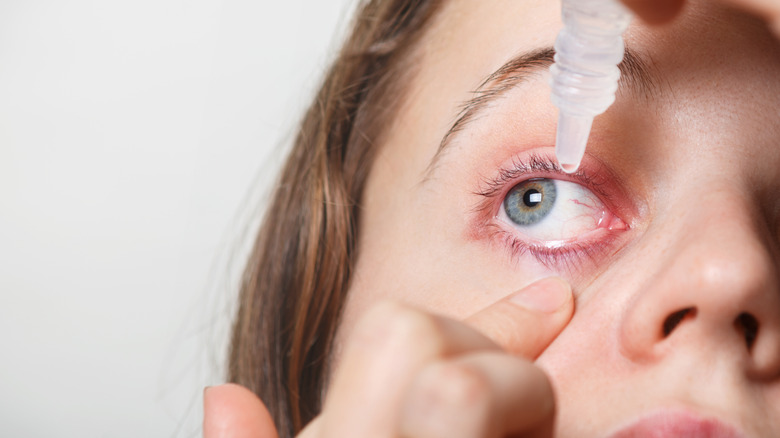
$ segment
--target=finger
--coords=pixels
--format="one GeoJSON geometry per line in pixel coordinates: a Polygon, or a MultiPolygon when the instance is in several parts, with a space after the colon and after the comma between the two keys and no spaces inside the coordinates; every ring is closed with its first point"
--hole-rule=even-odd
{"type": "Polygon", "coordinates": [[[684,4],[684,0],[622,0],[622,2],[638,16],[642,20],[650,24],[662,24],[670,21],[680,13],[684,4]]]}
{"type": "Polygon", "coordinates": [[[317,438],[323,436],[321,432],[322,416],[320,415],[306,425],[300,433],[296,438],[317,438]]]}
{"type": "Polygon", "coordinates": [[[552,388],[545,374],[537,367],[526,360],[500,353],[489,352],[472,354],[448,361],[435,362],[425,367],[413,382],[404,405],[401,422],[401,436],[435,438],[500,437],[549,429],[553,421],[554,409],[554,398],[552,388]]]}
{"type": "Polygon", "coordinates": [[[204,392],[204,407],[203,434],[204,438],[278,438],[271,415],[257,396],[245,387],[234,384],[226,384],[207,388],[204,392]]]}
{"type": "Polygon", "coordinates": [[[780,37],[780,1],[776,0],[731,0],[731,3],[740,7],[761,17],[768,22],[776,37],[780,37]]]}
{"type": "Polygon", "coordinates": [[[346,344],[325,403],[322,428],[325,436],[354,437],[371,437],[393,436],[397,425],[401,399],[413,376],[426,364],[434,359],[450,357],[469,351],[486,350],[499,350],[498,346],[483,335],[462,323],[449,319],[430,315],[393,303],[383,303],[369,311],[357,324],[346,344]]]}
{"type": "Polygon", "coordinates": [[[487,336],[508,352],[528,358],[536,358],[557,336],[570,320],[574,310],[574,302],[570,285],[562,279],[555,277],[550,277],[535,282],[512,295],[467,318],[466,322],[487,336]]]}

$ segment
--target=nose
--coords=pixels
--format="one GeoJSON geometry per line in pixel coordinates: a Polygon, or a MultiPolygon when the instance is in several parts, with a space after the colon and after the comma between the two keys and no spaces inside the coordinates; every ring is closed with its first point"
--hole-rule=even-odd
{"type": "Polygon", "coordinates": [[[683,212],[674,219],[659,221],[659,225],[648,228],[645,240],[654,241],[653,248],[647,248],[644,256],[651,268],[621,323],[620,339],[623,354],[633,361],[658,361],[669,355],[683,353],[726,354],[742,367],[749,378],[762,379],[775,377],[780,370],[780,302],[774,238],[755,216],[756,208],[733,189],[710,192],[677,212],[683,212]]]}

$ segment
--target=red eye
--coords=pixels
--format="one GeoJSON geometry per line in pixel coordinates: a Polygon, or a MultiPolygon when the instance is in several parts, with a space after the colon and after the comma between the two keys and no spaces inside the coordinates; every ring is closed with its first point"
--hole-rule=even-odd
{"type": "Polygon", "coordinates": [[[516,229],[523,235],[537,242],[551,242],[562,243],[574,241],[595,231],[603,228],[612,229],[624,229],[625,225],[620,219],[613,215],[599,198],[591,191],[579,184],[573,182],[544,178],[536,178],[519,183],[508,192],[503,201],[499,219],[516,229]]]}

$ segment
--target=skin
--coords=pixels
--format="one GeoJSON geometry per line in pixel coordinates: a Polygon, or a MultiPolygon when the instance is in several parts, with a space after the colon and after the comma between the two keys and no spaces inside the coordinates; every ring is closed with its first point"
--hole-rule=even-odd
{"type": "MultiPolygon", "coordinates": [[[[621,89],[614,105],[595,121],[583,167],[603,176],[601,186],[611,200],[604,206],[626,226],[609,235],[615,237],[593,256],[542,261],[530,253],[514,254],[481,225],[494,222],[503,197],[487,201],[478,193],[498,168],[529,155],[552,156],[557,111],[549,102],[546,72],[535,73],[458,133],[432,169],[428,167],[461,105],[484,78],[517,53],[551,45],[560,26],[558,5],[545,1],[474,2],[454,0],[448,3],[427,35],[418,74],[371,172],[366,190],[357,268],[333,360],[333,370],[322,414],[301,434],[305,437],[484,437],[529,436],[602,437],[651,413],[670,410],[700,419],[715,418],[748,436],[780,436],[780,288],[778,272],[780,133],[777,122],[780,105],[780,46],[763,22],[716,2],[664,0],[653,13],[645,0],[626,1],[645,21],[634,21],[626,35],[626,45],[649,62],[654,86],[641,90],[621,89]],[[760,327],[750,347],[738,322],[742,314],[752,317],[760,327]],[[683,309],[693,309],[665,336],[664,322],[683,309]]],[[[275,436],[263,404],[241,386],[229,385],[206,390],[204,437],[275,436]]],[[[735,0],[736,4],[772,20],[777,1],[735,0]]],[[[514,237],[529,240],[526,232],[513,229],[514,237]]]]}

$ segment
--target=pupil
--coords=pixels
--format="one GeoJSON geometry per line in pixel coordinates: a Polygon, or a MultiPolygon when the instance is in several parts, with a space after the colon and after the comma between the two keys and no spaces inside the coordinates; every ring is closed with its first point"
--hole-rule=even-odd
{"type": "Polygon", "coordinates": [[[542,195],[537,189],[531,189],[524,193],[523,197],[523,201],[526,206],[530,207],[534,207],[542,202],[542,195]]]}

